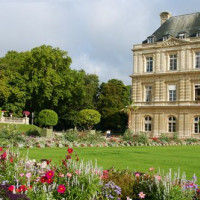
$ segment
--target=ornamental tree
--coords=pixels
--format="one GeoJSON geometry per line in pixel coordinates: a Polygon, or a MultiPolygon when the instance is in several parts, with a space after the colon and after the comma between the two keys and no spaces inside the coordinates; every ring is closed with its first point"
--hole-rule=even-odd
{"type": "Polygon", "coordinates": [[[91,130],[94,125],[99,123],[100,122],[101,116],[99,112],[95,110],[91,109],[84,109],[80,111],[78,115],[78,122],[80,125],[85,126],[90,130],[91,130]]]}
{"type": "Polygon", "coordinates": [[[38,116],[38,120],[39,124],[45,127],[54,126],[57,124],[58,120],[58,116],[56,112],[52,110],[48,109],[45,109],[41,111],[40,112],[38,116]]]}

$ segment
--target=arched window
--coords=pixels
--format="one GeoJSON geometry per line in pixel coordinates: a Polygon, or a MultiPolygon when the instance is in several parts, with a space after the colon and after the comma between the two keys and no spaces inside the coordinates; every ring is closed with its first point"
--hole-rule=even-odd
{"type": "Polygon", "coordinates": [[[198,116],[194,118],[194,132],[196,133],[200,133],[200,126],[199,128],[200,124],[199,126],[200,120],[200,116],[198,116]]]}
{"type": "Polygon", "coordinates": [[[144,123],[145,127],[145,131],[151,131],[152,129],[152,120],[151,116],[146,116],[145,119],[144,123]]]}
{"type": "Polygon", "coordinates": [[[168,132],[176,132],[176,117],[172,116],[171,115],[168,119],[168,132]]]}

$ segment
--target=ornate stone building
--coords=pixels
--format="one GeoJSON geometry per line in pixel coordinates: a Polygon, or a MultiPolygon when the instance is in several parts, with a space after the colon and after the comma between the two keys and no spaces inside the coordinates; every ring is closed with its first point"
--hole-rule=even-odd
{"type": "Polygon", "coordinates": [[[135,45],[133,47],[133,63],[132,88],[132,99],[138,107],[137,111],[132,111],[129,117],[129,128],[135,132],[133,133],[145,132],[154,137],[158,137],[161,133],[172,134],[175,132],[182,138],[191,137],[200,137],[200,129],[199,125],[200,119],[200,13],[196,13],[178,16],[171,16],[171,14],[167,12],[160,13],[161,21],[161,26],[141,44],[135,45]]]}

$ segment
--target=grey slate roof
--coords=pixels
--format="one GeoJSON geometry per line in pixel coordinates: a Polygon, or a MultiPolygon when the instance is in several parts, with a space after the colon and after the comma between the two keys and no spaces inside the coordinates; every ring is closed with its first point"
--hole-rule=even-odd
{"type": "MultiPolygon", "coordinates": [[[[181,33],[186,32],[188,35],[188,37],[194,37],[196,36],[196,32],[200,31],[200,12],[196,13],[195,13],[177,16],[173,16],[171,17],[156,30],[152,35],[155,36],[155,42],[162,41],[164,35],[170,34],[173,37],[177,38],[179,33],[181,33]]],[[[142,42],[145,43],[148,41],[146,40],[142,42]]]]}

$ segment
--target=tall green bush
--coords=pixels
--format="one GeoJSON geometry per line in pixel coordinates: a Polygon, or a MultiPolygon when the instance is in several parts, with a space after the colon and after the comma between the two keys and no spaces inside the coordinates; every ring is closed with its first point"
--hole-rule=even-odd
{"type": "Polygon", "coordinates": [[[39,124],[43,126],[44,127],[55,126],[58,122],[58,116],[56,112],[52,110],[48,109],[43,109],[45,110],[40,111],[38,118],[38,120],[39,124]]]}

